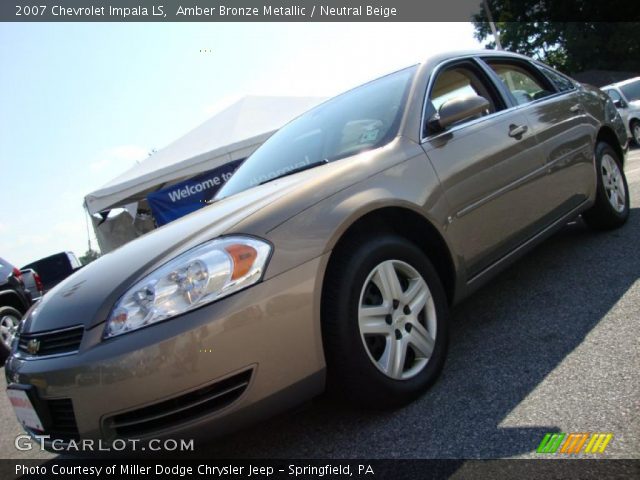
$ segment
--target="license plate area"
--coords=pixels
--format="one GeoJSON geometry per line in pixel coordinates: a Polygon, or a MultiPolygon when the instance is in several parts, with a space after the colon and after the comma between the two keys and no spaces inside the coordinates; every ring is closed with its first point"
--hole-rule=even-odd
{"type": "Polygon", "coordinates": [[[17,418],[19,422],[24,428],[41,433],[45,431],[50,422],[48,411],[44,402],[38,398],[34,387],[29,385],[14,385],[7,387],[7,395],[12,405],[17,418]]]}

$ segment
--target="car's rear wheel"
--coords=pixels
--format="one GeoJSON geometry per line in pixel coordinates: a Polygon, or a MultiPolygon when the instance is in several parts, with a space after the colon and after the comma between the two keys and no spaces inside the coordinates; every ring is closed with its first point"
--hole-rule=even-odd
{"type": "Polygon", "coordinates": [[[597,191],[595,204],[583,216],[586,224],[595,229],[604,230],[620,227],[626,222],[629,214],[629,192],[621,161],[617,153],[607,143],[599,143],[596,148],[597,191]]]}
{"type": "Polygon", "coordinates": [[[0,307],[0,358],[6,358],[10,352],[13,341],[15,337],[20,320],[22,316],[17,310],[11,307],[6,306],[4,307],[0,307]]]}
{"type": "Polygon", "coordinates": [[[326,355],[330,386],[336,387],[361,406],[380,407],[399,405],[411,400],[433,383],[443,367],[448,342],[448,307],[445,293],[437,273],[429,260],[415,245],[400,237],[387,235],[372,240],[355,242],[341,249],[330,265],[323,292],[323,338],[326,355]]]}
{"type": "Polygon", "coordinates": [[[633,120],[630,124],[630,130],[634,141],[637,146],[640,146],[640,121],[636,120],[633,120]]]}

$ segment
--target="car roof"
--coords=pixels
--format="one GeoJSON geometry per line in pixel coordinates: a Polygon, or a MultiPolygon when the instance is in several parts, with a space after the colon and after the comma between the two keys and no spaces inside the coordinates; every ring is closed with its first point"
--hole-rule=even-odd
{"type": "Polygon", "coordinates": [[[640,81],[640,77],[633,77],[628,79],[603,86],[601,89],[609,88],[613,88],[623,86],[627,84],[632,83],[636,81],[640,81]]]}
{"type": "Polygon", "coordinates": [[[0,257],[0,265],[4,265],[4,266],[13,268],[13,265],[9,262],[4,259],[5,258],[0,257]]]}
{"type": "Polygon", "coordinates": [[[499,56],[507,58],[512,58],[525,59],[531,61],[535,61],[535,60],[520,54],[502,50],[480,49],[473,50],[467,50],[453,51],[435,54],[428,57],[424,63],[428,63],[435,62],[440,63],[440,62],[461,57],[476,56],[499,56]]]}

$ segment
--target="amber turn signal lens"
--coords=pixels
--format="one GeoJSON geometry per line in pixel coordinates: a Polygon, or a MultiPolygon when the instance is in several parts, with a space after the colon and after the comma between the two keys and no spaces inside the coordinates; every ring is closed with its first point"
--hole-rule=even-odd
{"type": "Polygon", "coordinates": [[[236,244],[225,247],[225,249],[233,259],[233,270],[231,279],[235,280],[244,276],[249,272],[257,257],[257,250],[250,246],[241,244],[236,244]]]}

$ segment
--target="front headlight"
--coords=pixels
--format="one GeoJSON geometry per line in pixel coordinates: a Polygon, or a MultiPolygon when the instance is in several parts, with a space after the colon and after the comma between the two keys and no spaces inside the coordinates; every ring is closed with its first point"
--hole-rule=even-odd
{"type": "Polygon", "coordinates": [[[263,241],[250,237],[235,236],[216,239],[198,246],[174,258],[138,282],[119,299],[110,313],[104,335],[106,339],[179,315],[236,292],[260,280],[271,251],[270,245],[263,241]]]}

